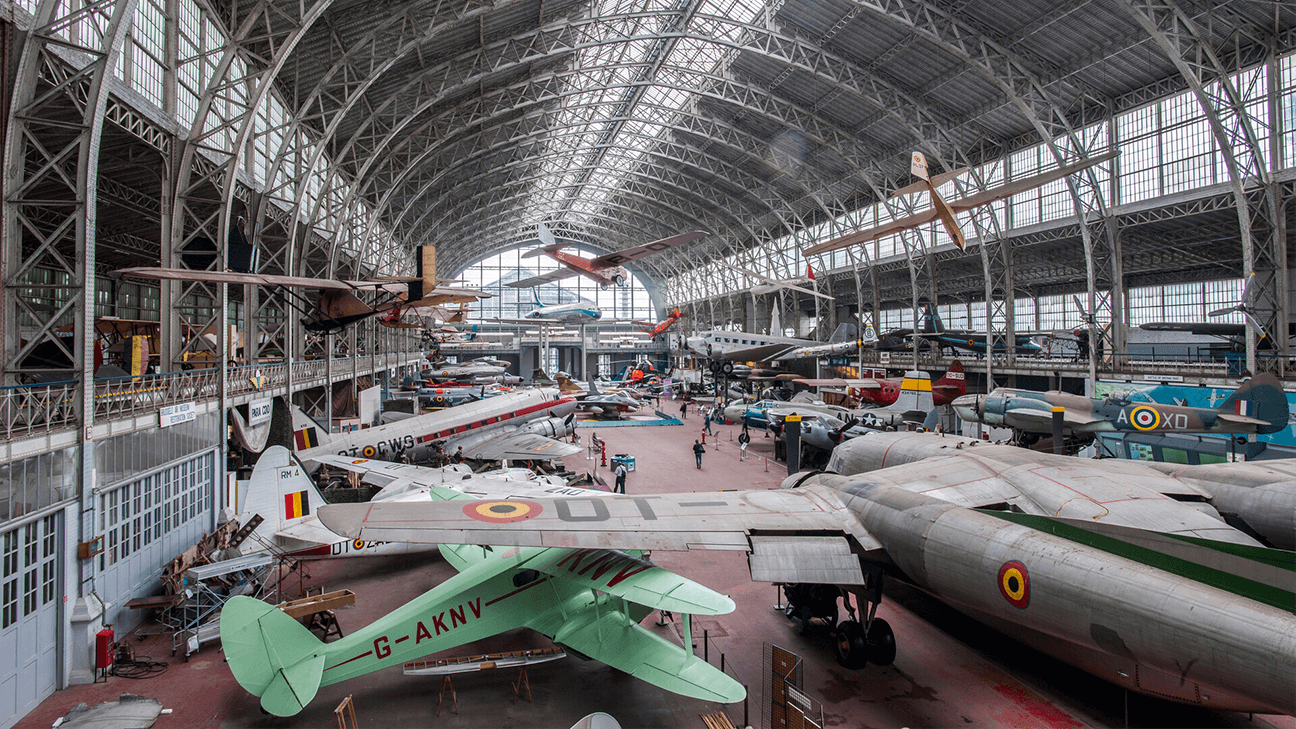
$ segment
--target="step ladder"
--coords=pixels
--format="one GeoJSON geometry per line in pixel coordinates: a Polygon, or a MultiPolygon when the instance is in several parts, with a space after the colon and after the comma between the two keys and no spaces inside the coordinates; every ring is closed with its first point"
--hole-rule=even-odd
{"type": "Polygon", "coordinates": [[[228,547],[230,549],[234,549],[241,545],[265,520],[258,514],[254,514],[231,538],[228,547]]]}

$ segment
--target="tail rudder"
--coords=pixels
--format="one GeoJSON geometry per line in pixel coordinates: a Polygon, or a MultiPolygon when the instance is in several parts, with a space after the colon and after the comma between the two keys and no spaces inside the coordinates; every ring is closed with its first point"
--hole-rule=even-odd
{"type": "Polygon", "coordinates": [[[291,405],[294,450],[300,451],[326,444],[331,440],[328,429],[321,425],[297,406],[291,405]]]}
{"type": "Polygon", "coordinates": [[[240,517],[258,514],[265,520],[257,531],[264,533],[267,539],[286,527],[312,515],[319,506],[327,503],[302,467],[284,447],[271,446],[260,456],[251,476],[240,517]]]}
{"type": "Polygon", "coordinates": [[[543,305],[539,296],[538,287],[534,287],[531,289],[533,293],[534,302],[537,307],[542,307],[543,305]]]}
{"type": "Polygon", "coordinates": [[[225,603],[220,616],[220,634],[229,669],[240,685],[250,693],[261,698],[261,706],[270,713],[279,716],[291,716],[300,712],[315,696],[320,686],[326,660],[326,646],[300,623],[272,605],[250,597],[234,596],[225,603]]]}
{"type": "Polygon", "coordinates": [[[866,346],[877,344],[879,340],[876,331],[872,325],[866,325],[863,336],[861,338],[862,343],[866,346]]]}
{"type": "Polygon", "coordinates": [[[856,329],[853,323],[843,322],[838,325],[830,337],[829,343],[839,343],[851,341],[856,339],[856,329]]]}
{"type": "Polygon", "coordinates": [[[934,383],[932,387],[933,404],[938,406],[949,404],[956,398],[966,394],[966,380],[963,366],[959,360],[954,360],[945,374],[934,383]]]}
{"type": "Polygon", "coordinates": [[[928,304],[923,306],[922,311],[920,330],[924,333],[940,333],[944,331],[944,327],[939,315],[934,306],[928,304]]]}
{"type": "Polygon", "coordinates": [[[1288,400],[1279,380],[1271,373],[1264,373],[1248,380],[1217,408],[1217,411],[1243,415],[1267,421],[1269,425],[1258,428],[1256,433],[1263,434],[1276,433],[1288,427],[1290,408],[1288,400]]]}
{"type": "Polygon", "coordinates": [[[914,151],[911,158],[911,172],[914,176],[924,180],[930,180],[929,172],[927,162],[924,154],[918,151],[914,151]]]}

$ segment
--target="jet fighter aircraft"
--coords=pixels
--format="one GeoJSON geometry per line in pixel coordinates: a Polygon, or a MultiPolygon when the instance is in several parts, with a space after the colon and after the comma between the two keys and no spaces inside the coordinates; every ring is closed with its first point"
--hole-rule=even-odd
{"type": "Polygon", "coordinates": [[[987,395],[965,395],[953,401],[953,407],[964,420],[1014,429],[1026,433],[1052,433],[1052,408],[1064,407],[1063,424],[1064,434],[1121,431],[1135,431],[1165,433],[1194,432],[1269,434],[1285,429],[1288,425],[1289,407],[1280,382],[1269,372],[1249,379],[1216,409],[1130,401],[1117,395],[1099,399],[1055,391],[1042,392],[999,387],[987,395]]]}
{"type": "MultiPolygon", "coordinates": [[[[602,549],[530,547],[502,550],[441,544],[441,553],[459,573],[370,625],[332,643],[324,643],[276,607],[249,597],[233,597],[221,613],[221,636],[230,670],[244,689],[261,698],[262,709],[279,716],[296,715],[311,701],[320,688],[520,627],[531,628],[576,653],[593,658],[666,690],[703,700],[732,703],[746,695],[742,685],[683,646],[672,643],[638,625],[652,610],[708,615],[728,614],[736,607],[730,598],[654,565],[641,553],[602,549]]],[[[524,482],[506,491],[504,496],[485,500],[441,486],[437,475],[413,466],[334,458],[328,464],[354,470],[380,469],[383,480],[398,479],[471,517],[477,525],[501,524],[528,518],[530,500],[509,497],[537,493],[524,482]]],[[[545,495],[579,499],[587,490],[558,486],[545,495]]],[[[683,635],[691,630],[686,616],[683,635]]]]}
{"type": "Polygon", "coordinates": [[[605,288],[612,285],[623,286],[630,281],[629,272],[621,265],[705,237],[706,232],[695,231],[665,238],[654,242],[589,259],[562,252],[569,243],[558,243],[545,223],[539,223],[537,232],[543,246],[522,254],[523,259],[547,254],[558,261],[564,266],[554,271],[507,284],[511,287],[519,288],[532,287],[577,275],[585,276],[605,288]]]}
{"type": "Polygon", "coordinates": [[[657,494],[607,499],[529,499],[525,518],[486,525],[455,504],[323,506],[320,520],[337,531],[361,539],[582,547],[671,550],[720,549],[748,551],[753,581],[839,585],[853,593],[861,608],[836,627],[838,661],[853,667],[890,663],[895,655],[895,633],[875,613],[887,579],[900,579],[1062,661],[1133,691],[1209,708],[1284,714],[1296,714],[1292,677],[1296,672],[1296,554],[1262,547],[1253,537],[1228,525],[1209,505],[1210,492],[1136,461],[1089,461],[941,436],[897,433],[869,435],[838,446],[833,462],[860,460],[890,466],[854,475],[807,473],[790,476],[781,489],[715,493],[699,503],[696,494],[657,494]],[[939,456],[902,460],[906,439],[917,437],[939,456]]]}

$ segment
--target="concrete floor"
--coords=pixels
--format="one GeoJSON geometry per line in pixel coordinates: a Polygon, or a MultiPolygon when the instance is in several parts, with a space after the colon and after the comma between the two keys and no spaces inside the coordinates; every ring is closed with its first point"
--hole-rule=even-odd
{"type": "MultiPolygon", "coordinates": [[[[156,727],[331,727],[336,704],[351,693],[361,727],[537,727],[564,729],[591,711],[606,711],[627,727],[703,727],[699,714],[724,709],[736,725],[762,726],[762,646],[771,642],[802,657],[806,691],[823,706],[828,727],[1166,727],[1296,727],[1296,718],[1207,711],[1131,694],[1053,660],[967,618],[918,592],[892,582],[880,613],[895,629],[899,651],[894,666],[850,671],[835,663],[831,634],[821,625],[800,637],[774,605],[779,597],[773,585],[750,582],[745,555],[725,552],[657,553],[653,561],[732,596],[739,606],[734,613],[698,621],[710,631],[710,660],[717,665],[723,652],[726,666],[749,686],[749,703],[723,707],[670,694],[599,663],[570,657],[528,670],[534,703],[512,703],[512,669],[455,676],[460,713],[446,708],[435,718],[440,679],[405,676],[395,668],[324,688],[302,714],[287,719],[262,715],[256,699],[242,691],[224,665],[218,644],[208,644],[187,663],[170,657],[170,637],[130,638],[138,653],[173,662],[165,675],[145,680],[118,679],[57,692],[16,726],[45,728],[78,702],[98,703],[128,692],[156,698],[175,713],[159,718],[156,727]]],[[[700,472],[694,468],[691,447],[702,426],[693,414],[682,426],[581,428],[582,438],[592,431],[608,441],[608,453],[635,454],[638,468],[628,479],[628,493],[777,487],[786,471],[773,460],[773,440],[755,434],[745,462],[738,462],[737,426],[718,426],[700,472]]],[[[440,557],[409,556],[313,563],[311,584],[354,589],[358,603],[338,613],[344,631],[364,626],[453,573],[440,557]]],[[[544,637],[518,629],[446,653],[464,655],[550,645],[544,637]]],[[[574,470],[585,470],[594,464],[576,456],[566,463],[574,470]]],[[[656,627],[652,616],[644,624],[664,633],[673,627],[656,627]]]]}

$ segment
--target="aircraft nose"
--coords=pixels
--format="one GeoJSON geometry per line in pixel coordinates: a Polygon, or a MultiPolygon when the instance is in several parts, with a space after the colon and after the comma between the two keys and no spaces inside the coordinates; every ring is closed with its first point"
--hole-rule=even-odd
{"type": "Polygon", "coordinates": [[[953,399],[952,406],[961,418],[966,421],[979,421],[979,402],[980,396],[976,395],[964,395],[953,399]]]}

